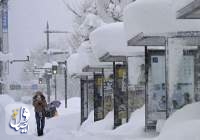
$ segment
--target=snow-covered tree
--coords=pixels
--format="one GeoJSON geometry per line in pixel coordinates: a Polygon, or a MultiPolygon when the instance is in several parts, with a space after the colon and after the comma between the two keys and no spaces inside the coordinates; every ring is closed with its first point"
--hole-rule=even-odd
{"type": "Polygon", "coordinates": [[[72,49],[72,52],[76,52],[77,48],[85,41],[89,40],[89,36],[92,31],[101,26],[105,24],[105,23],[118,22],[123,20],[122,17],[124,7],[131,2],[136,1],[134,0],[67,0],[69,1],[63,0],[64,5],[65,4],[69,11],[70,11],[75,15],[74,22],[74,31],[68,39],[68,41],[72,49]]]}

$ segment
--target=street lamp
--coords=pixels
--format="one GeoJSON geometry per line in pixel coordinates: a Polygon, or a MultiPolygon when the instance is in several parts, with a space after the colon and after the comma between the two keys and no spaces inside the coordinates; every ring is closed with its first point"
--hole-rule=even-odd
{"type": "Polygon", "coordinates": [[[42,78],[39,78],[39,84],[42,84],[42,78]]]}
{"type": "Polygon", "coordinates": [[[57,65],[53,65],[52,68],[52,72],[54,75],[57,74],[57,65]]]}
{"type": "Polygon", "coordinates": [[[64,66],[64,72],[65,86],[65,108],[67,108],[67,61],[63,61],[65,62],[58,62],[58,64],[63,64],[64,66]]]}
{"type": "Polygon", "coordinates": [[[55,90],[55,100],[57,100],[57,85],[56,76],[58,67],[58,63],[56,62],[52,62],[52,73],[54,76],[55,90]]]}
{"type": "Polygon", "coordinates": [[[30,59],[28,55],[26,59],[19,59],[10,61],[10,64],[12,64],[16,62],[28,62],[30,59]]]}

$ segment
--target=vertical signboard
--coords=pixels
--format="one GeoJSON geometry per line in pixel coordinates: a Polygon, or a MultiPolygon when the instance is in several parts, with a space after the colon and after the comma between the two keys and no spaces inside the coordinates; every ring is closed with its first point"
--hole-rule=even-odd
{"type": "Polygon", "coordinates": [[[100,120],[104,118],[104,109],[103,105],[104,107],[103,96],[104,98],[103,93],[103,74],[97,73],[99,74],[95,73],[94,76],[94,121],[96,121],[100,120]]]}
{"type": "Polygon", "coordinates": [[[113,74],[110,74],[106,75],[105,73],[104,84],[104,115],[106,116],[113,108],[113,74]]]}
{"type": "Polygon", "coordinates": [[[147,110],[146,114],[147,124],[146,123],[147,129],[155,129],[156,127],[157,121],[160,120],[166,119],[167,107],[166,109],[167,104],[166,97],[167,99],[166,93],[165,74],[165,51],[163,50],[148,50],[148,54],[150,62],[148,66],[148,90],[146,98],[147,98],[147,110]]]}
{"type": "Polygon", "coordinates": [[[5,2],[3,2],[2,15],[2,25],[3,33],[7,33],[8,31],[8,8],[7,1],[5,0],[5,2]]]}
{"type": "Polygon", "coordinates": [[[171,112],[169,113],[172,113],[178,109],[182,108],[185,105],[195,100],[198,101],[200,96],[199,93],[199,78],[200,80],[199,73],[199,47],[197,46],[192,46],[184,45],[186,41],[185,40],[184,38],[171,38],[170,40],[169,38],[168,49],[168,62],[169,68],[168,79],[169,89],[168,87],[169,92],[170,108],[171,112]]]}
{"type": "Polygon", "coordinates": [[[200,73],[199,75],[200,71],[200,46],[198,46],[198,47],[195,54],[195,60],[194,64],[195,62],[194,71],[194,82],[195,86],[194,84],[195,88],[195,92],[194,90],[195,93],[194,95],[194,99],[197,103],[197,101],[200,101],[200,73]]]}
{"type": "Polygon", "coordinates": [[[86,76],[82,76],[81,79],[81,83],[80,81],[81,85],[81,124],[87,119],[88,115],[88,77],[86,76]]]}
{"type": "Polygon", "coordinates": [[[113,83],[115,83],[114,98],[114,127],[120,126],[122,124],[126,123],[128,119],[128,99],[127,82],[127,69],[126,65],[117,64],[115,67],[115,80],[117,80],[113,83]]]}
{"type": "Polygon", "coordinates": [[[8,44],[8,0],[4,0],[2,3],[1,16],[2,14],[1,20],[2,24],[1,22],[2,30],[2,37],[1,35],[2,39],[3,47],[2,46],[3,50],[4,53],[8,53],[9,49],[8,44]]]}
{"type": "Polygon", "coordinates": [[[94,81],[95,80],[88,78],[88,114],[89,116],[90,112],[94,110],[94,81]]]}

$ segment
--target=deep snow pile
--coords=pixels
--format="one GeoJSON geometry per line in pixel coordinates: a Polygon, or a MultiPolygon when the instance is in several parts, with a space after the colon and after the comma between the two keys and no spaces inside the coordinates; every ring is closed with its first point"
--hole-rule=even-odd
{"type": "Polygon", "coordinates": [[[147,35],[156,34],[161,34],[170,32],[185,31],[198,31],[200,27],[199,20],[186,20],[188,19],[182,20],[176,19],[176,14],[178,7],[181,7],[186,4],[192,0],[184,0],[184,2],[182,6],[182,0],[137,0],[126,7],[124,11],[124,19],[126,35],[128,40],[132,38],[141,33],[143,33],[147,35]]]}
{"type": "Polygon", "coordinates": [[[168,119],[164,125],[164,127],[162,128],[160,136],[159,135],[158,140],[166,140],[170,139],[177,140],[198,140],[200,139],[200,135],[199,131],[200,127],[200,104],[199,102],[197,103],[190,104],[181,109],[177,111],[168,119]]]}
{"type": "Polygon", "coordinates": [[[139,109],[132,113],[130,118],[129,122],[119,127],[114,130],[113,129],[114,119],[113,121],[114,116],[113,111],[109,113],[108,114],[105,118],[106,119],[95,122],[93,121],[94,119],[94,112],[92,111],[89,116],[87,120],[83,123],[80,129],[80,131],[89,132],[93,134],[103,134],[109,136],[127,137],[132,138],[143,138],[147,136],[145,136],[144,127],[145,121],[144,116],[145,110],[143,106],[141,109],[139,109]]]}
{"type": "Polygon", "coordinates": [[[105,118],[105,119],[95,122],[94,121],[94,111],[92,111],[89,116],[87,120],[83,123],[80,129],[80,131],[83,131],[97,133],[101,133],[106,131],[111,130],[113,129],[114,119],[113,121],[114,115],[113,111],[108,113],[105,118]]]}
{"type": "Polygon", "coordinates": [[[127,42],[124,29],[124,23],[122,22],[119,22],[115,23],[107,24],[105,25],[100,27],[95,30],[90,34],[90,38],[92,46],[93,51],[98,58],[103,56],[104,54],[109,53],[113,55],[133,56],[136,54],[143,54],[144,50],[142,47],[135,47],[135,49],[131,48],[132,47],[127,47],[127,42]]]}
{"type": "MultiPolygon", "coordinates": [[[[186,106],[180,110],[176,111],[166,122],[163,127],[159,136],[152,138],[152,136],[144,132],[145,116],[145,111],[144,107],[141,108],[132,113],[129,122],[113,130],[113,112],[111,112],[106,116],[104,120],[94,122],[94,112],[91,112],[88,119],[87,119],[80,128],[80,98],[72,98],[68,100],[68,107],[66,110],[64,107],[64,101],[60,101],[63,103],[58,110],[59,114],[58,116],[51,119],[47,119],[46,124],[45,131],[45,135],[40,139],[46,140],[61,139],[92,140],[120,140],[124,139],[149,140],[170,140],[168,139],[177,140],[200,140],[200,135],[199,131],[200,127],[200,113],[199,106],[200,108],[200,103],[194,103],[186,106]]],[[[4,115],[0,115],[0,123],[3,124],[0,128],[0,136],[2,136],[4,140],[14,139],[19,140],[31,139],[33,140],[38,139],[36,133],[35,118],[33,117],[30,121],[30,135],[20,135],[16,136],[6,135],[4,125],[5,120],[4,115]]],[[[6,95],[2,95],[0,98],[0,113],[4,114],[10,111],[3,108],[10,103],[15,103],[12,98],[6,95]]],[[[29,110],[33,113],[33,108],[29,110]]]]}

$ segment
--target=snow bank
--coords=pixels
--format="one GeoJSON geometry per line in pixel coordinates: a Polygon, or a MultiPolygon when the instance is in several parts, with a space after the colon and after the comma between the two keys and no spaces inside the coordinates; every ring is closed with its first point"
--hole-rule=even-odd
{"type": "Polygon", "coordinates": [[[0,106],[4,107],[9,104],[12,103],[14,103],[13,97],[12,99],[9,95],[3,94],[5,95],[0,95],[0,106]]]}
{"type": "Polygon", "coordinates": [[[90,34],[90,39],[92,44],[93,50],[95,54],[98,58],[102,56],[106,53],[108,52],[112,54],[113,55],[122,55],[127,56],[125,55],[130,55],[130,56],[134,54],[133,52],[137,51],[141,51],[143,50],[138,48],[138,50],[130,48],[127,47],[127,40],[126,42],[124,27],[124,23],[120,22],[117,23],[114,23],[108,24],[98,28],[90,34]]]}
{"type": "Polygon", "coordinates": [[[139,138],[137,139],[144,138],[145,136],[144,128],[145,124],[145,111],[144,107],[143,107],[133,112],[128,123],[124,124],[113,130],[114,119],[113,121],[114,116],[113,111],[108,113],[108,114],[105,118],[105,119],[95,122],[94,121],[94,112],[92,111],[89,116],[87,120],[83,123],[80,129],[80,132],[89,132],[93,134],[103,134],[109,136],[114,136],[125,137],[129,137],[132,139],[139,138]]]}
{"type": "Polygon", "coordinates": [[[61,101],[61,105],[58,109],[59,116],[72,114],[76,113],[80,113],[80,102],[81,102],[79,97],[74,97],[67,100],[67,108],[65,108],[65,101],[63,100],[61,101]]]}
{"type": "Polygon", "coordinates": [[[136,138],[143,137],[145,134],[144,130],[145,124],[145,107],[143,106],[142,108],[138,109],[134,112],[131,115],[129,122],[119,127],[116,130],[112,131],[116,134],[126,135],[130,135],[134,138],[136,138]]]}
{"type": "Polygon", "coordinates": [[[196,20],[177,20],[176,17],[176,13],[177,11],[174,5],[178,5],[183,2],[180,0],[178,2],[171,0],[147,0],[149,1],[143,0],[138,0],[128,5],[124,11],[124,19],[126,35],[128,40],[140,33],[142,32],[145,34],[155,34],[172,32],[183,31],[199,31],[200,27],[200,21],[196,20]]]}
{"type": "Polygon", "coordinates": [[[200,135],[199,131],[200,127],[200,113],[199,106],[200,108],[200,104],[199,102],[197,103],[190,104],[181,109],[177,111],[166,121],[159,137],[158,136],[158,140],[166,140],[170,139],[177,140],[186,140],[193,139],[195,140],[200,139],[200,135]]]}
{"type": "Polygon", "coordinates": [[[192,120],[187,122],[187,121],[175,126],[170,128],[171,129],[160,134],[160,137],[159,135],[158,140],[170,140],[168,139],[175,140],[199,140],[200,138],[199,127],[200,129],[200,121],[198,120],[192,120]]]}
{"type": "Polygon", "coordinates": [[[104,132],[110,130],[114,129],[113,128],[114,120],[114,115],[113,111],[108,113],[104,119],[99,121],[94,122],[94,111],[91,111],[91,112],[88,118],[82,125],[80,129],[81,131],[85,131],[89,132],[98,133],[104,132]]]}
{"type": "Polygon", "coordinates": [[[195,103],[187,105],[183,108],[179,110],[178,110],[173,114],[172,115],[166,122],[162,130],[163,131],[167,131],[168,128],[169,130],[171,126],[172,128],[172,126],[181,124],[181,123],[193,120],[200,120],[200,103],[198,102],[196,103],[195,103]]]}

